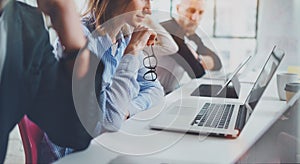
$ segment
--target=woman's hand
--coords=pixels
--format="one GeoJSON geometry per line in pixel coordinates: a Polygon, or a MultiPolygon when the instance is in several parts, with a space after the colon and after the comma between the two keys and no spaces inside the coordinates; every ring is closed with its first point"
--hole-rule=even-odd
{"type": "Polygon", "coordinates": [[[146,45],[147,46],[154,45],[157,34],[152,30],[148,28],[143,26],[136,27],[133,33],[130,41],[124,53],[124,55],[129,54],[137,55],[139,52],[140,51],[144,49],[146,45]]]}

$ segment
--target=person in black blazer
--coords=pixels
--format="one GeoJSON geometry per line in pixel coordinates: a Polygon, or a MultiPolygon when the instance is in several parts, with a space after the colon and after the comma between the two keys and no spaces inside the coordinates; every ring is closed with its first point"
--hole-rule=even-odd
{"type": "MultiPolygon", "coordinates": [[[[45,28],[41,12],[38,9],[14,0],[8,1],[0,0],[0,31],[6,33],[1,33],[0,40],[0,47],[4,47],[0,52],[0,111],[0,163],[4,162],[10,132],[25,114],[43,130],[47,133],[50,139],[55,143],[59,145],[73,148],[77,150],[85,149],[89,144],[92,138],[87,130],[82,125],[77,115],[72,98],[72,74],[79,79],[87,75],[86,69],[73,71],[74,60],[79,50],[85,46],[86,40],[81,29],[80,20],[75,8],[75,3],[71,0],[38,0],[38,4],[40,9],[50,16],[54,28],[57,31],[62,43],[65,47],[66,56],[59,63],[55,58],[52,52],[53,48],[50,44],[48,32],[45,28]]],[[[91,59],[88,53],[83,53],[79,60],[81,63],[90,62],[91,59]]],[[[101,63],[97,72],[101,75],[104,66],[101,63]]],[[[84,82],[83,86],[91,83],[84,82]]]]}
{"type": "Polygon", "coordinates": [[[171,35],[177,44],[179,48],[178,52],[172,55],[168,56],[163,56],[159,58],[160,64],[158,70],[158,77],[164,88],[167,93],[170,92],[178,87],[178,82],[183,75],[184,71],[187,72],[190,78],[200,78],[205,74],[205,70],[220,70],[222,66],[221,62],[219,58],[213,51],[206,47],[199,36],[195,32],[199,24],[201,19],[204,12],[204,0],[181,0],[181,2],[176,6],[178,17],[160,23],[171,35]]]}

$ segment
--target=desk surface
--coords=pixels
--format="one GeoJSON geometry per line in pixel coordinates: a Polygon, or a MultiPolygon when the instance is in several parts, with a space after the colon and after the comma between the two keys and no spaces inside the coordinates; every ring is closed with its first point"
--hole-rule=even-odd
{"type": "MultiPolygon", "coordinates": [[[[150,122],[161,110],[164,106],[175,101],[178,97],[182,96],[187,97],[201,83],[206,83],[208,80],[194,80],[167,96],[162,104],[152,109],[138,114],[129,120],[125,122],[120,131],[115,133],[106,133],[94,139],[87,150],[69,155],[58,161],[57,163],[133,163],[159,163],[163,162],[168,163],[200,163],[231,163],[235,162],[242,157],[257,140],[271,125],[274,120],[284,111],[280,111],[286,102],[279,100],[275,90],[276,86],[273,78],[262,98],[243,130],[240,136],[236,139],[229,139],[213,137],[209,137],[201,135],[187,134],[172,132],[150,130],[148,126],[150,122]]],[[[248,94],[252,86],[246,86],[241,90],[241,94],[248,94]]],[[[242,96],[241,101],[244,101],[245,96],[242,96]]]]}

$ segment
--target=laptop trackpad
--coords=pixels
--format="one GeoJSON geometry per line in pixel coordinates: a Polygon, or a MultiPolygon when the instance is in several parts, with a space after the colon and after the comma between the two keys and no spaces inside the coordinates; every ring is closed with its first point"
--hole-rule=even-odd
{"type": "Polygon", "coordinates": [[[168,112],[169,115],[181,115],[179,116],[187,115],[185,116],[195,115],[196,112],[195,107],[187,107],[179,106],[175,106],[171,108],[168,112]]]}

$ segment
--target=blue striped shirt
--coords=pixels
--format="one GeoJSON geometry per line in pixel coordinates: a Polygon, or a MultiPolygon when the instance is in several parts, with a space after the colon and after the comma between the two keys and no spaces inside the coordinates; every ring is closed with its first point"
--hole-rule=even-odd
{"type": "Polygon", "coordinates": [[[102,112],[94,132],[94,134],[98,135],[106,131],[115,131],[119,129],[123,121],[125,120],[128,113],[131,117],[138,112],[148,109],[163,100],[164,94],[163,88],[157,80],[153,82],[144,80],[143,76],[148,70],[142,64],[144,56],[142,52],[138,55],[127,54],[123,55],[126,48],[130,40],[130,36],[125,36],[120,32],[117,37],[117,46],[115,54],[112,54],[112,49],[111,47],[113,44],[108,34],[95,36],[96,34],[92,36],[88,28],[84,27],[84,32],[88,37],[90,42],[88,47],[97,57],[103,61],[105,68],[102,77],[102,88],[100,92],[99,103],[101,111],[102,112]]]}

